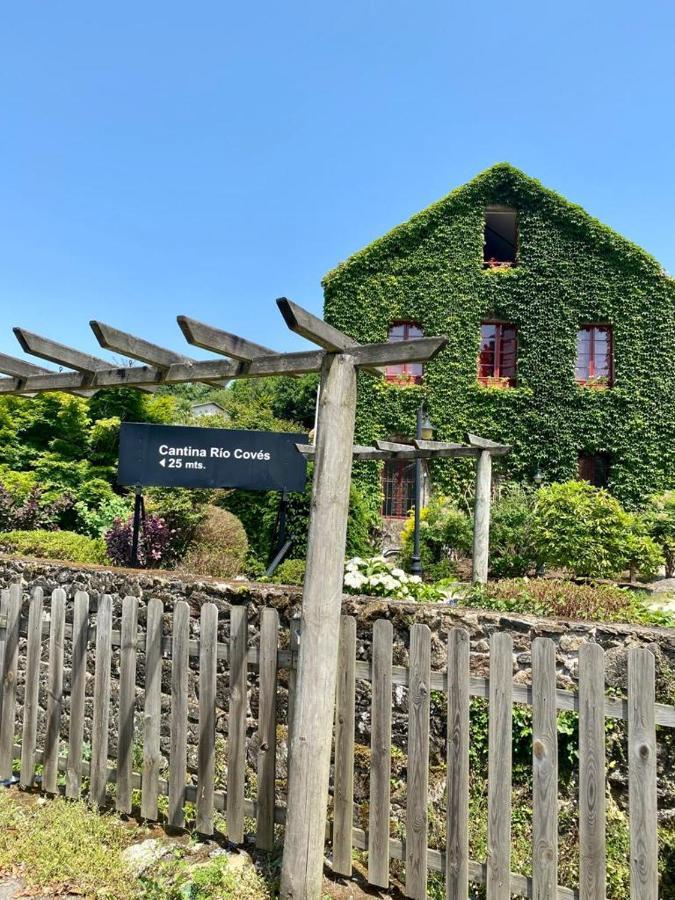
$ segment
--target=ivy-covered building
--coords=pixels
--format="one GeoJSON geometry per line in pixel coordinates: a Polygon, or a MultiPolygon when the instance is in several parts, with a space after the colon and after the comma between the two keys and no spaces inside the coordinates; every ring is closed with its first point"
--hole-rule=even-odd
{"type": "MultiPolygon", "coordinates": [[[[651,493],[675,487],[675,283],[653,257],[557,194],[508,164],[496,165],[346,260],[324,278],[326,320],[362,342],[397,340],[421,334],[449,336],[448,347],[423,369],[418,366],[392,367],[384,380],[360,375],[357,433],[358,442],[414,436],[416,410],[423,400],[437,439],[462,441],[467,430],[513,446],[513,452],[500,463],[500,476],[530,482],[539,471],[546,481],[584,477],[611,490],[627,505],[634,506],[651,493]]],[[[385,494],[384,514],[402,516],[412,503],[412,470],[404,464],[359,463],[354,475],[374,499],[385,494]]],[[[433,464],[431,481],[443,490],[457,494],[468,491],[472,480],[469,461],[449,460],[433,464]]]]}

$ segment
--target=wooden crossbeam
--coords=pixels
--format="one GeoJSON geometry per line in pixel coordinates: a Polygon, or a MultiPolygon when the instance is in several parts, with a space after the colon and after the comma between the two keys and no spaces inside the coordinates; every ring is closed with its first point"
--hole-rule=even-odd
{"type": "Polygon", "coordinates": [[[503,445],[488,439],[469,433],[467,435],[467,440],[470,445],[483,450],[488,450],[494,455],[503,455],[509,453],[511,449],[511,447],[507,445],[503,445]]]}
{"type": "Polygon", "coordinates": [[[187,316],[178,315],[177,322],[188,343],[241,361],[249,361],[256,358],[275,356],[275,351],[231,333],[200,322],[187,316]]]}
{"type": "MultiPolygon", "coordinates": [[[[374,460],[383,460],[391,458],[391,454],[373,447],[355,445],[352,449],[352,457],[355,461],[374,460]]],[[[314,445],[295,444],[298,451],[306,458],[310,460],[314,459],[316,454],[316,449],[314,445]]]]}
{"type": "Polygon", "coordinates": [[[277,305],[289,329],[331,352],[347,350],[360,345],[356,340],[340,331],[288,299],[284,297],[276,299],[277,305]]]}
{"type": "Polygon", "coordinates": [[[430,452],[434,458],[452,458],[475,457],[480,453],[480,449],[476,447],[450,442],[428,441],[419,439],[414,441],[415,446],[426,452],[430,452]]]}
{"type": "MultiPolygon", "coordinates": [[[[144,362],[158,369],[167,370],[171,365],[181,363],[191,364],[196,361],[192,358],[115,328],[98,320],[91,320],[90,325],[100,345],[105,349],[120,353],[130,358],[144,362]]],[[[206,383],[218,387],[227,387],[228,381],[207,381],[206,383]]]]}
{"type": "MultiPolygon", "coordinates": [[[[0,379],[0,394],[46,391],[72,391],[85,388],[136,387],[149,390],[160,383],[183,383],[208,380],[300,374],[320,371],[325,355],[323,349],[307,352],[284,354],[256,358],[248,362],[215,359],[170,365],[167,370],[149,366],[109,367],[83,371],[33,375],[24,379],[12,378],[0,379]]],[[[381,364],[396,364],[408,362],[423,362],[433,357],[446,344],[446,338],[423,338],[392,343],[361,345],[349,349],[349,355],[357,368],[381,364]]],[[[31,346],[54,357],[61,351],[53,350],[54,342],[48,342],[52,350],[31,341],[31,346]]],[[[73,351],[69,358],[74,359],[77,351],[73,351]]],[[[85,364],[80,360],[80,368],[85,364]]]]}
{"type": "MultiPolygon", "coordinates": [[[[50,370],[46,368],[16,357],[2,353],[0,353],[0,373],[21,379],[32,375],[45,374],[50,374],[50,370]]],[[[92,396],[93,391],[76,391],[77,396],[87,397],[92,396]]]]}
{"type": "MultiPolygon", "coordinates": [[[[349,350],[360,345],[356,340],[337,329],[285,297],[276,299],[277,305],[289,329],[330,352],[349,350]]],[[[384,370],[373,367],[368,367],[365,371],[378,376],[384,376],[384,370]]]]}
{"type": "MultiPolygon", "coordinates": [[[[83,376],[75,387],[87,387],[93,384],[95,373],[110,369],[110,362],[67,346],[19,327],[15,327],[13,331],[24,351],[32,355],[72,369],[83,376]]],[[[155,388],[143,386],[143,390],[151,391],[155,388]]],[[[28,377],[42,378],[42,374],[28,377]]],[[[72,373],[54,373],[58,375],[64,374],[68,375],[72,373]]]]}

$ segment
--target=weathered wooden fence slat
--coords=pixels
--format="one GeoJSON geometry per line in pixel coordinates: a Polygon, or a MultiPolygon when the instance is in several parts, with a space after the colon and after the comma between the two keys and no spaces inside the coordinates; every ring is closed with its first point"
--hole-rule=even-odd
{"type": "Polygon", "coordinates": [[[629,790],[630,855],[631,865],[631,900],[658,900],[658,850],[657,827],[656,760],[656,739],[654,717],[655,679],[655,660],[653,654],[645,649],[630,649],[628,653],[628,702],[630,715],[628,726],[629,790]]]}
{"type": "Polygon", "coordinates": [[[58,787],[58,757],[63,695],[65,614],[66,596],[64,589],[55,589],[51,596],[47,696],[47,707],[43,777],[43,787],[46,792],[56,794],[58,787]]]}
{"type": "Polygon", "coordinates": [[[391,621],[382,619],[375,622],[373,626],[372,655],[373,678],[371,716],[371,762],[369,799],[368,882],[387,889],[389,882],[389,844],[390,822],[391,770],[392,676],[393,627],[391,621]]]}
{"type": "Polygon", "coordinates": [[[580,900],[595,900],[599,897],[604,898],[606,893],[605,792],[606,781],[604,696],[605,690],[604,652],[598,644],[586,643],[579,649],[579,825],[580,863],[579,886],[580,900]]]}
{"type": "Polygon", "coordinates": [[[511,808],[512,773],[512,684],[513,672],[512,639],[509,633],[494,633],[490,640],[490,684],[488,743],[488,809],[487,860],[487,900],[508,900],[510,896],[511,808]]]}
{"type": "Polygon", "coordinates": [[[209,835],[213,833],[215,754],[215,712],[217,665],[216,650],[218,619],[217,607],[212,603],[207,603],[202,606],[200,620],[199,716],[199,733],[198,756],[196,829],[200,834],[209,835]]]}
{"type": "Polygon", "coordinates": [[[171,687],[170,765],[169,776],[169,804],[168,823],[175,828],[184,828],[184,810],[187,767],[187,734],[189,657],[188,652],[190,617],[189,605],[184,601],[178,601],[174,607],[173,626],[171,687]]]}
{"type": "Polygon", "coordinates": [[[43,591],[39,587],[34,589],[30,601],[29,611],[24,692],[22,742],[22,750],[20,774],[20,785],[24,788],[32,787],[35,771],[35,757],[38,717],[38,712],[43,607],[43,591]]]}
{"type": "Polygon", "coordinates": [[[122,605],[122,613],[120,647],[119,712],[119,722],[117,760],[117,785],[116,808],[121,813],[130,815],[132,808],[132,788],[131,784],[136,685],[138,610],[138,599],[132,596],[125,596],[122,605]]]}
{"type": "Polygon", "coordinates": [[[228,727],[227,810],[226,814],[228,838],[234,843],[241,844],[244,838],[244,809],[246,758],[247,665],[247,639],[248,635],[247,610],[246,606],[235,606],[231,608],[230,635],[230,684],[228,727]]]}
{"type": "MultiPolygon", "coordinates": [[[[605,809],[605,721],[608,716],[626,717],[628,726],[631,898],[654,900],[658,897],[656,759],[656,721],[669,721],[671,707],[655,703],[655,660],[647,648],[628,651],[628,699],[605,697],[604,654],[599,644],[583,644],[579,651],[579,696],[570,701],[566,692],[555,689],[555,644],[539,637],[532,642],[532,686],[513,684],[512,638],[504,633],[491,636],[489,679],[469,675],[469,634],[455,627],[448,636],[447,671],[431,673],[431,633],[425,624],[411,627],[409,667],[392,666],[393,626],[384,619],[373,624],[371,661],[356,660],[356,619],[341,617],[335,707],[334,816],[327,835],[333,842],[333,871],[350,876],[353,849],[368,850],[368,882],[387,889],[391,858],[406,863],[406,895],[425,898],[428,869],[446,874],[446,900],[465,900],[471,883],[485,884],[489,900],[504,900],[514,894],[538,899],[593,900],[606,894],[605,809]],[[579,892],[557,884],[557,709],[579,711],[579,892]],[[510,871],[512,702],[527,702],[532,706],[533,870],[531,878],[510,871]],[[489,697],[488,825],[487,858],[482,863],[468,858],[470,696],[489,697]],[[430,690],[447,690],[447,831],[445,851],[429,848],[427,812],[429,773],[430,690]],[[390,835],[392,689],[403,684],[408,690],[408,736],[406,837],[403,841],[390,835]],[[368,831],[353,825],[356,680],[360,677],[372,683],[368,831]]],[[[113,602],[108,595],[100,598],[95,627],[89,627],[89,595],[76,593],[71,614],[64,590],[53,591],[49,617],[44,616],[45,601],[37,588],[27,605],[28,616],[21,620],[22,590],[18,583],[0,593],[0,778],[11,776],[13,760],[20,759],[21,784],[32,786],[36,764],[44,764],[43,791],[57,793],[59,772],[66,772],[66,796],[79,797],[82,777],[90,776],[90,803],[105,806],[108,783],[116,783],[117,811],[130,813],[132,791],[141,788],[141,812],[155,819],[160,795],[169,796],[168,825],[184,827],[184,802],[196,802],[197,831],[212,835],[215,810],[226,813],[228,837],[240,843],[244,836],[244,815],[256,820],[256,844],[262,849],[273,850],[276,825],[286,824],[286,807],[276,804],[277,671],[288,667],[292,687],[298,640],[280,650],[279,615],[274,609],[261,610],[259,647],[249,649],[246,606],[232,608],[228,644],[218,643],[218,614],[214,603],[202,606],[198,640],[190,640],[190,608],[184,601],[176,602],[165,637],[162,603],[150,598],[145,633],[138,633],[138,600],[129,596],[122,601],[120,633],[112,632],[113,602]],[[215,734],[218,662],[230,661],[227,790],[215,790],[215,734]],[[248,665],[258,667],[257,799],[245,796],[248,665]],[[196,785],[187,782],[189,659],[199,652],[199,735],[196,785]],[[162,654],[171,657],[171,695],[169,774],[159,778],[162,654]],[[138,650],[145,652],[144,771],[132,771],[138,650]],[[95,639],[91,762],[82,760],[88,641],[95,639]],[[119,722],[115,760],[108,761],[112,648],[119,645],[119,722]],[[15,746],[18,660],[24,646],[26,659],[21,744],[15,746]],[[59,755],[63,697],[70,693],[68,755],[59,755]],[[38,723],[45,724],[44,748],[37,747],[38,723]]]]}
{"type": "Polygon", "coordinates": [[[16,690],[18,666],[19,640],[21,601],[21,585],[13,584],[3,595],[6,618],[1,692],[2,698],[0,705],[0,779],[7,780],[12,776],[13,749],[16,708],[16,690]]]}
{"type": "Polygon", "coordinates": [[[532,850],[533,872],[533,897],[537,900],[546,900],[555,896],[557,883],[558,841],[558,750],[557,717],[555,702],[556,674],[555,645],[550,639],[536,638],[532,644],[533,720],[533,845],[532,850]]]}
{"type": "Polygon", "coordinates": [[[70,694],[70,713],[68,749],[68,757],[66,771],[66,796],[72,799],[79,798],[81,789],[82,767],[82,751],[84,731],[84,713],[86,682],[86,662],[88,635],[89,597],[86,592],[77,591],[74,598],[73,609],[70,694]]]}
{"type": "Polygon", "coordinates": [[[144,818],[155,821],[158,816],[158,783],[161,758],[160,745],[161,712],[162,640],[163,604],[158,598],[151,598],[148,603],[147,614],[145,657],[145,692],[144,715],[143,764],[143,786],[141,804],[141,813],[144,818]]]}
{"type": "Polygon", "coordinates": [[[354,809],[354,743],[355,721],[355,693],[356,621],[354,617],[341,616],[336,685],[335,723],[334,803],[332,840],[333,848],[332,871],[349,877],[352,873],[352,836],[354,809]]]}
{"type": "Polygon", "coordinates": [[[469,890],[469,839],[468,820],[469,798],[469,687],[470,657],[469,634],[464,628],[453,628],[449,633],[447,665],[448,687],[447,762],[447,785],[446,894],[447,900],[465,900],[469,890]]]}
{"type": "Polygon", "coordinates": [[[431,644],[431,632],[427,625],[414,624],[410,632],[410,682],[408,692],[408,762],[406,828],[406,873],[405,892],[408,897],[422,900],[426,897],[427,877],[428,814],[427,807],[429,764],[430,668],[431,644]]]}
{"type": "Polygon", "coordinates": [[[277,611],[270,608],[262,610],[260,632],[259,701],[258,726],[256,847],[270,852],[274,846],[274,816],[275,802],[277,699],[277,660],[279,619],[277,611]]]}
{"type": "Polygon", "coordinates": [[[92,741],[90,775],[90,801],[92,805],[104,806],[106,797],[109,713],[111,670],[112,597],[104,594],[100,599],[97,614],[97,629],[92,729],[92,741]]]}

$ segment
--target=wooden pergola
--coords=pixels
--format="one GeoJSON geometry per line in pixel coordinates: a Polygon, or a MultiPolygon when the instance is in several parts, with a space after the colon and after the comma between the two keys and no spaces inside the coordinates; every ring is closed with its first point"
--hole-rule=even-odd
{"type": "MultiPolygon", "coordinates": [[[[372,446],[356,445],[352,446],[352,460],[357,461],[371,461],[464,458],[476,459],[476,473],[472,564],[472,577],[474,582],[485,583],[488,577],[489,557],[489,535],[490,521],[492,457],[507,454],[512,448],[469,433],[465,444],[426,440],[414,440],[410,443],[399,443],[377,439],[372,446]]],[[[297,444],[297,449],[308,459],[314,459],[316,454],[314,445],[297,444]]]]}
{"type": "Polygon", "coordinates": [[[491,458],[509,449],[480,438],[470,437],[468,446],[418,441],[413,446],[379,442],[372,448],[353,447],[358,369],[382,378],[382,366],[429,361],[446,345],[446,337],[426,337],[391,343],[361,344],[283,297],[276,302],[288,327],[314,344],[316,348],[300,353],[277,353],[266,347],[185,316],[178,316],[179,326],[188,343],[219,355],[209,360],[197,360],[96,320],[90,323],[99,345],[139,364],[117,365],[20,328],[13,329],[22,347],[29,354],[64,368],[57,372],[21,359],[0,354],[0,395],[31,395],[47,391],[64,391],[85,397],[102,388],[135,388],[151,392],[161,385],[200,382],[222,386],[232,379],[292,375],[314,372],[321,374],[315,446],[302,450],[315,459],[312,497],[292,733],[281,892],[285,900],[318,900],[321,894],[344,558],[352,459],[369,459],[470,456],[477,458],[476,537],[473,554],[478,561],[473,577],[486,578],[491,458]]]}

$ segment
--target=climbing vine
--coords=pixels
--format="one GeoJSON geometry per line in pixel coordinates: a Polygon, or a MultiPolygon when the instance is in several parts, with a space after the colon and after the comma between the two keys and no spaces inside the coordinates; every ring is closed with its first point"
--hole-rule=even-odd
{"type": "MultiPolygon", "coordinates": [[[[576,478],[579,452],[611,455],[610,489],[626,505],[636,507],[649,495],[675,486],[675,282],[665,274],[657,261],[582,210],[509,165],[498,164],[342,263],[324,278],[325,319],[362,342],[385,341],[391,320],[419,321],[426,335],[447,334],[448,346],[426,366],[423,385],[400,386],[360,375],[357,435],[359,442],[414,432],[415,410],[423,397],[439,439],[462,440],[468,430],[512,445],[513,451],[498,467],[514,480],[529,481],[539,467],[549,482],[576,478]],[[478,385],[476,371],[481,322],[492,317],[518,325],[518,383],[513,389],[478,385]],[[577,328],[587,322],[610,322],[614,331],[614,386],[596,391],[574,383],[577,328]],[[483,269],[484,208],[491,204],[505,204],[518,210],[518,264],[510,269],[483,269]]],[[[445,491],[459,496],[469,489],[473,473],[470,461],[435,461],[432,477],[445,491]]],[[[376,503],[381,483],[377,464],[361,463],[354,475],[376,503]]]]}

